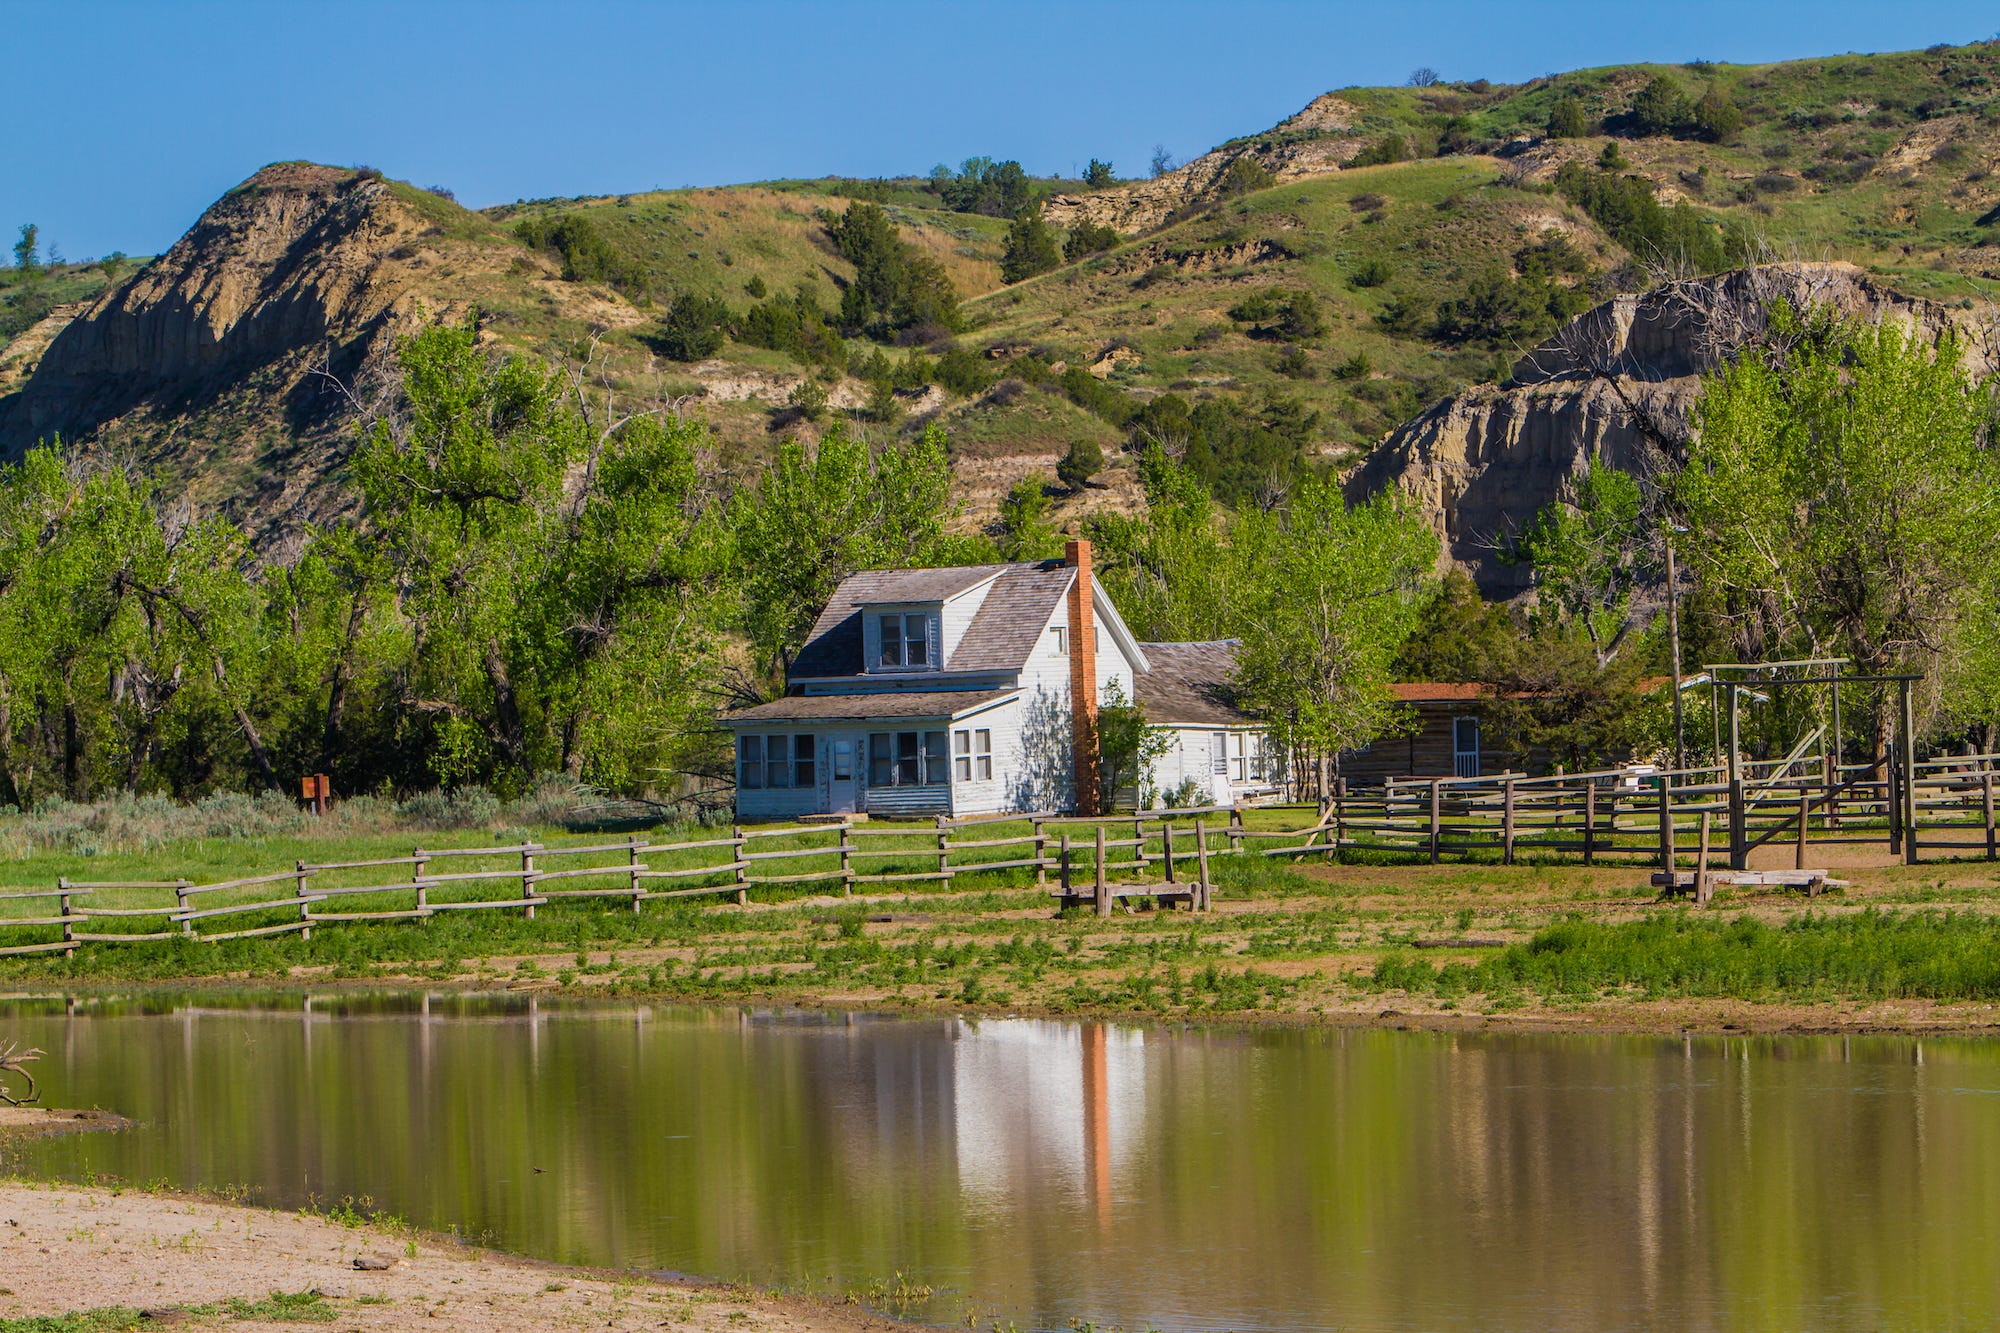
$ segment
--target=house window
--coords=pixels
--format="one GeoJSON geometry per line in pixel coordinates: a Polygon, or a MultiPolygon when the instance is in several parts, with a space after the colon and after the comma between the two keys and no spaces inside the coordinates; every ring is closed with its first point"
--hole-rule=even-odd
{"type": "Polygon", "coordinates": [[[809,787],[816,786],[815,737],[807,735],[746,735],[739,739],[739,785],[746,789],[809,787]]]}
{"type": "Polygon", "coordinates": [[[1220,731],[1212,733],[1211,756],[1212,772],[1217,775],[1227,775],[1227,745],[1228,733],[1220,731]]]}
{"type": "Polygon", "coordinates": [[[975,780],[986,781],[992,779],[991,729],[962,729],[953,732],[953,772],[956,781],[965,782],[975,780]]]}
{"type": "Polygon", "coordinates": [[[927,617],[921,613],[908,614],[887,614],[879,617],[880,642],[879,665],[886,667],[920,667],[928,664],[927,617]]]}
{"type": "Polygon", "coordinates": [[[1245,743],[1245,735],[1240,732],[1231,732],[1229,736],[1229,776],[1231,781],[1239,784],[1247,781],[1245,743]]]}
{"type": "Polygon", "coordinates": [[[1051,631],[1055,637],[1056,649],[1056,654],[1066,656],[1068,652],[1068,632],[1066,626],[1054,626],[1051,631]]]}
{"type": "Polygon", "coordinates": [[[940,785],[948,782],[949,774],[946,733],[942,731],[871,733],[869,748],[869,784],[876,787],[897,786],[940,785]]]}
{"type": "Polygon", "coordinates": [[[1461,716],[1453,718],[1454,776],[1462,778],[1480,777],[1481,768],[1479,719],[1475,716],[1461,716]]]}
{"type": "Polygon", "coordinates": [[[852,754],[853,748],[851,741],[835,741],[831,746],[832,778],[839,781],[851,780],[853,776],[852,754]]]}

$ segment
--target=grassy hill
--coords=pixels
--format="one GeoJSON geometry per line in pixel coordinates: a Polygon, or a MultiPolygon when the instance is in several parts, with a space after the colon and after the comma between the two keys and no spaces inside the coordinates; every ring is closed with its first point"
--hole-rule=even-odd
{"type": "MultiPolygon", "coordinates": [[[[1710,267],[1758,254],[1851,260],[1907,293],[1966,303],[1990,299],[2000,280],[2000,44],[1762,65],[1637,65],[1578,71],[1507,86],[1476,81],[1330,92],[1280,126],[1230,142],[1166,178],[1087,191],[1080,181],[1027,181],[1055,218],[1158,216],[1161,222],[1020,283],[1001,282],[1007,218],[962,210],[963,181],[781,181],[735,187],[528,201],[475,212],[398,182],[388,184],[413,224],[396,228],[372,262],[433,315],[478,312],[493,341],[542,352],[571,352],[592,340],[620,392],[686,397],[716,425],[723,469],[751,468],[783,435],[824,429],[787,402],[811,361],[837,414],[887,406],[870,381],[890,377],[901,392],[866,428],[878,432],[944,422],[975,518],[990,519],[1004,490],[1023,478],[1053,479],[1054,461],[1079,437],[1098,441],[1111,461],[1097,488],[1058,496],[1058,514],[1134,503],[1129,439],[1208,432],[1213,450],[1240,455],[1231,494],[1241,500],[1259,471],[1347,464],[1436,396],[1503,374],[1518,354],[1578,308],[1646,283],[1662,259],[1693,253],[1710,267]],[[959,299],[956,330],[920,321],[803,355],[754,344],[752,310],[803,291],[833,320],[859,273],[828,224],[858,199],[884,207],[902,244],[947,276],[959,299]],[[725,336],[711,355],[680,362],[664,329],[677,300],[696,301],[725,336]],[[1168,395],[1208,414],[1184,431],[1158,404],[1168,395]],[[1722,133],[1694,112],[1727,103],[1722,133]],[[1677,95],[1680,123],[1647,118],[1677,95]],[[1573,120],[1566,138],[1549,133],[1559,108],[1573,120]],[[955,347],[957,374],[937,362],[955,347]]],[[[206,430],[287,429],[256,418],[257,393],[247,388],[206,430]]],[[[107,279],[67,269],[35,299],[88,300],[107,279]]],[[[22,292],[0,270],[0,339],[16,330],[22,292]]],[[[187,443],[186,423],[158,418],[149,428],[187,443]]]]}

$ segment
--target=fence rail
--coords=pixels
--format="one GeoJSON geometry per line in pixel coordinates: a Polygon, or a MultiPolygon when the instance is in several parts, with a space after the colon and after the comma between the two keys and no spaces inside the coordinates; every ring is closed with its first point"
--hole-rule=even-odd
{"type": "Polygon", "coordinates": [[[1882,844],[1912,863],[1923,853],[2000,859],[1995,813],[2000,754],[1927,760],[1901,775],[1890,766],[1742,764],[1736,782],[1718,781],[1719,768],[1396,780],[1376,789],[1339,785],[1324,806],[1258,807],[1255,825],[1243,807],[1203,807],[1088,819],[1054,812],[937,819],[928,824],[859,827],[852,821],[786,828],[730,828],[729,835],[656,844],[641,838],[564,847],[529,841],[493,847],[415,848],[409,856],[295,864],[288,870],[200,883],[185,878],[112,881],[59,880],[55,889],[0,892],[0,956],[66,952],[85,945],[183,938],[210,941],[309,932],[322,923],[426,920],[442,912],[516,912],[532,920],[536,908],[561,900],[610,900],[639,913],[648,902],[715,897],[747,906],[752,889],[927,885],[983,887],[979,876],[1033,870],[1034,886],[1062,904],[1109,914],[1121,897],[1205,911],[1212,902],[1214,858],[1308,858],[1372,852],[1427,861],[1578,858],[1585,864],[1652,865],[1668,891],[1691,886],[1704,902],[1716,857],[1742,873],[1749,850],[1772,843],[1792,848],[1795,870],[1804,871],[1814,846],[1882,844]],[[138,905],[92,905],[108,893],[159,896],[138,905]],[[207,901],[204,895],[246,893],[247,901],[207,901]]]}

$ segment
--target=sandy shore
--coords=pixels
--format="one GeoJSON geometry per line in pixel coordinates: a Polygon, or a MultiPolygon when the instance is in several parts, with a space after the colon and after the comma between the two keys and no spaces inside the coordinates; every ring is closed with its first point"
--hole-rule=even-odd
{"type": "Polygon", "coordinates": [[[349,1227],[328,1219],[151,1193],[0,1181],[0,1321],[116,1309],[147,1313],[134,1327],[295,1328],[303,1313],[277,1307],[270,1294],[319,1293],[302,1318],[342,1331],[421,1329],[438,1333],[494,1333],[525,1329],[708,1330],[857,1333],[907,1328],[858,1309],[714,1284],[573,1269],[513,1258],[422,1235],[349,1227]],[[390,1265],[383,1271],[357,1271],[356,1258],[390,1265]]]}

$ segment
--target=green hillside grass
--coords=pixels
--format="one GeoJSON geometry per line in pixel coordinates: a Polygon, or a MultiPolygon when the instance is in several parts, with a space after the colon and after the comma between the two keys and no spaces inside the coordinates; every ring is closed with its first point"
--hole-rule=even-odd
{"type": "MultiPolygon", "coordinates": [[[[934,412],[950,431],[976,518],[1021,478],[1047,478],[1072,439],[1096,437],[1111,459],[1104,486],[1064,505],[1131,504],[1122,411],[1166,393],[1258,406],[1277,395],[1317,414],[1305,460],[1351,461],[1438,396],[1503,374],[1553,319],[1448,334],[1434,314],[1482,283],[1511,284],[1552,231],[1563,237],[1564,268],[1547,279],[1580,303],[1644,285],[1644,262],[1551,185],[1563,163],[1594,165],[1607,140],[1662,203],[1688,205],[1708,226],[1779,258],[1849,259],[1910,294],[1966,303],[1991,298],[2000,279],[2000,44],[1757,65],[1636,65],[1574,71],[1519,84],[1343,89],[1317,104],[1324,129],[1281,126],[1223,145],[1225,152],[1327,137],[1366,143],[1401,135],[1414,160],[1295,178],[1225,200],[1192,198],[1171,225],[1010,287],[999,279],[1008,221],[949,210],[925,178],[780,180],[740,186],[528,201],[477,211],[396,181],[387,186],[427,224],[417,263],[439,309],[476,310],[506,346],[567,356],[593,341],[620,392],[684,396],[717,427],[722,467],[751,470],[782,436],[824,429],[785,407],[786,387],[806,370],[788,355],[729,341],[700,372],[661,355],[661,321],[677,296],[692,293],[741,313],[759,298],[807,289],[830,311],[856,273],[831,243],[823,217],[860,198],[885,206],[903,238],[944,267],[962,301],[957,343],[997,374],[1024,351],[1047,365],[1094,367],[1121,397],[1083,407],[1058,384],[998,386],[969,396],[907,393],[902,421],[869,423],[869,430],[915,429],[934,412]],[[1728,142],[1635,134],[1632,98],[1655,77],[1671,78],[1688,98],[1726,93],[1744,118],[1728,142]],[[585,219],[610,256],[608,271],[569,281],[561,255],[523,241],[520,231],[568,217],[585,219]],[[1305,339],[1231,311],[1307,293],[1317,302],[1325,327],[1305,339]],[[1572,95],[1584,106],[1585,137],[1548,139],[1550,110],[1572,95]]],[[[87,300],[105,285],[102,271],[69,264],[29,288],[0,268],[0,344],[35,304],[87,300]]],[[[892,363],[942,347],[876,346],[851,338],[850,369],[878,352],[892,363]]],[[[854,376],[832,386],[837,403],[859,404],[867,387],[854,376]]],[[[1083,191],[1078,181],[1032,181],[1035,195],[1083,191]]]]}

